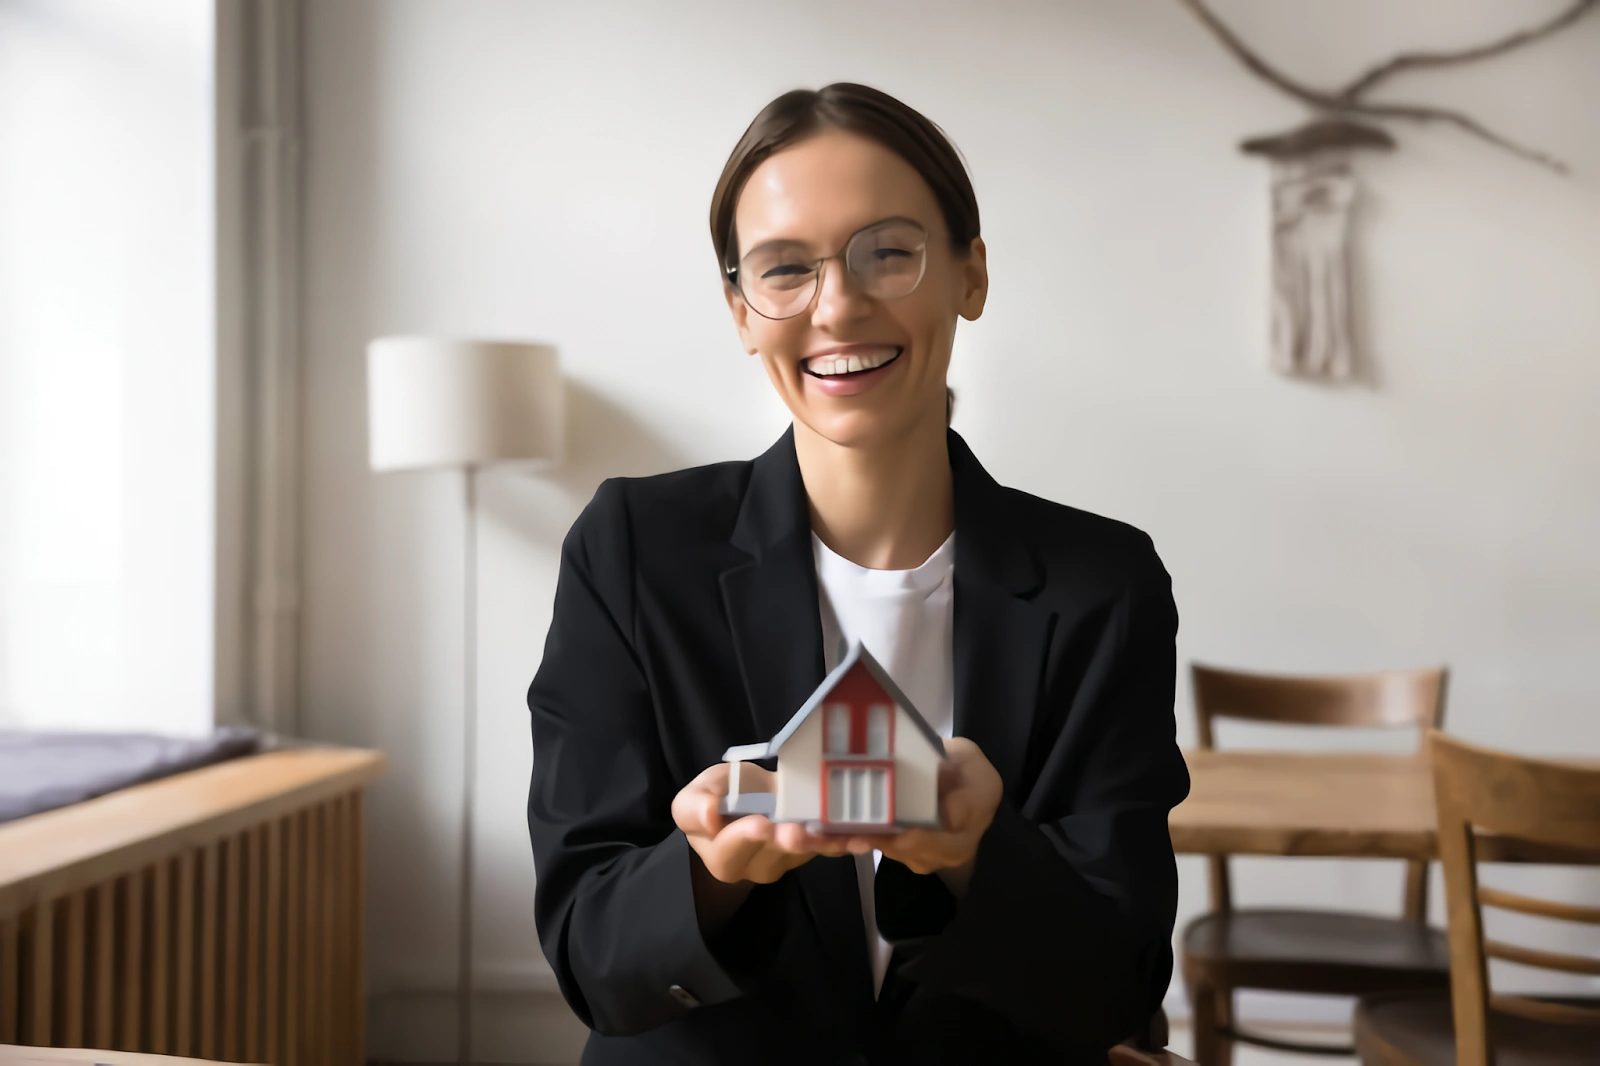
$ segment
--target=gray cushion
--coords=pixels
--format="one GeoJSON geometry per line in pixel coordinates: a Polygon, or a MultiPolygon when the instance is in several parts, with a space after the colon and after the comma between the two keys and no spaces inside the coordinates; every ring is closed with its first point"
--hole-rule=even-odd
{"type": "Polygon", "coordinates": [[[255,752],[261,744],[258,732],[227,726],[204,738],[177,738],[152,735],[0,730],[0,823],[47,811],[179,772],[255,752]]]}

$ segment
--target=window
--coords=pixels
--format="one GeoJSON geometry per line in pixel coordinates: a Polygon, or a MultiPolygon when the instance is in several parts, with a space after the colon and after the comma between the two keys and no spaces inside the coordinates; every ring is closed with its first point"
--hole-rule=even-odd
{"type": "Polygon", "coordinates": [[[882,759],[891,756],[892,719],[893,708],[883,704],[874,704],[865,707],[846,703],[825,704],[826,726],[825,752],[830,756],[852,754],[882,759]]]}
{"type": "Polygon", "coordinates": [[[826,753],[830,755],[841,755],[850,753],[851,743],[851,708],[847,703],[826,704],[827,724],[826,753]]]}
{"type": "Polygon", "coordinates": [[[210,727],[213,709],[214,404],[213,5],[203,0],[75,0],[56,4],[0,4],[0,724],[49,728],[89,727],[197,733],[210,727]]]}
{"type": "Polygon", "coordinates": [[[869,707],[869,712],[866,742],[866,754],[873,757],[885,758],[890,757],[891,709],[888,705],[876,704],[869,707]]]}

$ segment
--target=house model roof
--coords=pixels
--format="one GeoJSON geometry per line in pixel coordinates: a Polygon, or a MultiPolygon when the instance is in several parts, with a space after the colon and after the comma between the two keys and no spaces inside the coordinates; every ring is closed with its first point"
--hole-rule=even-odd
{"type": "Polygon", "coordinates": [[[895,703],[904,709],[912,723],[942,758],[945,753],[942,739],[861,642],[857,640],[850,645],[845,656],[784,726],[766,745],[744,745],[730,748],[723,758],[751,760],[773,757],[808,717],[827,697],[849,671],[857,665],[863,666],[895,703]]]}

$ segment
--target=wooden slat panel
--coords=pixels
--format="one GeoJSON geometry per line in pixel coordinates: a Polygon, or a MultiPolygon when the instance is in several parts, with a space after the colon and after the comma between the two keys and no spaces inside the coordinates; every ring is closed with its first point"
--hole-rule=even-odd
{"type": "Polygon", "coordinates": [[[144,905],[143,890],[146,872],[137,871],[127,878],[123,916],[124,942],[122,961],[122,1002],[123,1012],[121,1048],[136,1052],[142,1050],[141,1014],[143,990],[146,982],[144,939],[147,918],[144,905]]]}
{"type": "Polygon", "coordinates": [[[55,907],[54,900],[39,900],[34,911],[31,943],[32,957],[32,982],[30,1026],[26,1042],[37,1046],[52,1046],[52,1018],[55,907]]]}
{"type": "Polygon", "coordinates": [[[240,835],[227,842],[225,849],[222,934],[222,1015],[221,1058],[238,1061],[242,1057],[240,1045],[240,1023],[242,1014],[240,960],[242,947],[244,866],[247,836],[240,835]]]}
{"type": "Polygon", "coordinates": [[[115,1044],[114,1030],[115,1012],[114,992],[115,984],[115,926],[118,881],[109,881],[98,887],[95,902],[96,929],[95,940],[95,983],[94,1005],[95,1017],[93,1046],[97,1048],[112,1048],[115,1044]]]}
{"type": "Polygon", "coordinates": [[[1579,923],[1600,924],[1600,908],[1550,901],[1480,886],[1478,890],[1478,898],[1482,904],[1506,910],[1579,923]]]}
{"type": "Polygon", "coordinates": [[[173,1053],[181,1057],[188,1057],[193,1053],[195,984],[194,977],[196,926],[196,856],[194,850],[186,850],[178,858],[175,967],[173,1053]]]}
{"type": "Polygon", "coordinates": [[[150,1002],[150,1030],[149,1051],[158,1054],[168,1054],[172,1046],[169,1021],[172,971],[171,952],[171,897],[170,884],[172,863],[162,861],[155,865],[152,872],[151,897],[151,978],[148,986],[150,1002]]]}
{"type": "Polygon", "coordinates": [[[351,992],[353,973],[350,956],[352,933],[348,918],[351,887],[350,864],[350,804],[348,796],[335,798],[332,805],[334,833],[332,845],[334,881],[334,900],[332,910],[332,927],[334,943],[334,980],[336,991],[335,1028],[333,1049],[334,1061],[342,1066],[357,1066],[352,1059],[353,1038],[352,1029],[356,1006],[351,992]]]}
{"type": "Polygon", "coordinates": [[[335,1006],[340,1004],[340,991],[334,983],[334,952],[336,941],[337,913],[334,909],[335,866],[334,835],[334,809],[331,801],[316,809],[321,857],[321,874],[318,888],[321,898],[318,942],[319,966],[318,986],[321,990],[319,1038],[319,1062],[327,1066],[334,1064],[335,1031],[341,1020],[335,1006]]]}
{"type": "Polygon", "coordinates": [[[275,1064],[283,1061],[280,1057],[282,1023],[281,968],[283,927],[281,918],[285,902],[283,888],[285,860],[284,819],[274,819],[267,825],[267,838],[265,938],[264,1005],[262,1052],[261,1057],[264,1061],[275,1064]]]}
{"type": "Polygon", "coordinates": [[[381,753],[351,749],[317,748],[265,753],[187,772],[0,826],[0,916],[19,914],[38,897],[60,898],[81,887],[90,887],[212,840],[218,840],[373,781],[382,771],[384,760],[381,753]]]}
{"type": "Polygon", "coordinates": [[[16,916],[0,919],[0,982],[0,1032],[0,1043],[15,1044],[19,1041],[18,1025],[20,1005],[19,1000],[21,984],[19,941],[20,935],[20,923],[16,916]]]}
{"type": "Polygon", "coordinates": [[[351,1062],[358,1065],[365,1062],[367,1010],[365,976],[366,859],[364,829],[364,793],[357,791],[351,795],[352,813],[352,836],[351,853],[353,865],[353,888],[350,920],[354,935],[351,957],[356,973],[351,987],[356,1007],[354,1014],[356,1030],[351,1062]]]}
{"type": "Polygon", "coordinates": [[[284,890],[286,898],[283,1008],[284,1018],[281,1054],[270,1061],[295,1066],[301,1063],[301,1014],[299,1006],[304,989],[301,973],[303,922],[301,882],[303,866],[301,816],[293,814],[284,821],[285,877],[284,890]]]}
{"type": "Polygon", "coordinates": [[[260,1059],[262,1045],[259,1032],[261,1013],[263,955],[261,941],[263,922],[264,879],[266,827],[258,827],[249,834],[249,857],[246,865],[245,888],[246,894],[244,932],[244,995],[243,1042],[240,1058],[252,1062],[260,1059]]]}
{"type": "Polygon", "coordinates": [[[67,901],[66,918],[64,996],[59,1046],[76,1047],[86,1046],[84,1030],[85,1014],[85,995],[88,987],[85,971],[88,918],[88,891],[81,891],[73,894],[67,901]]]}
{"type": "Polygon", "coordinates": [[[303,879],[306,919],[303,925],[305,936],[302,952],[302,981],[305,991],[302,1009],[305,1063],[309,1066],[323,1066],[320,1043],[325,991],[320,981],[321,919],[322,915],[320,886],[322,870],[320,807],[304,811],[304,846],[306,858],[303,879]]]}
{"type": "Polygon", "coordinates": [[[218,981],[217,964],[221,900],[221,844],[211,844],[201,851],[202,880],[199,913],[201,927],[199,965],[199,1056],[208,1059],[216,1058],[217,985],[218,981]]]}

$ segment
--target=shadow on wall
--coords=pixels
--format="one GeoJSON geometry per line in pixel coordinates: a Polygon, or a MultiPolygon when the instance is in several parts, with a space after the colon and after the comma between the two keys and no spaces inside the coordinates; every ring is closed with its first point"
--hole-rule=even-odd
{"type": "Polygon", "coordinates": [[[558,468],[533,473],[513,472],[505,475],[499,490],[483,494],[485,512],[531,542],[556,546],[604,479],[619,476],[643,476],[678,469],[689,463],[685,453],[643,423],[639,417],[588,384],[569,378],[566,382],[566,437],[564,461],[558,468]]]}

